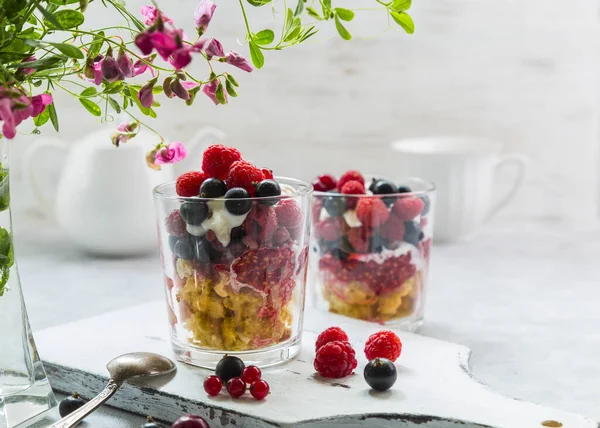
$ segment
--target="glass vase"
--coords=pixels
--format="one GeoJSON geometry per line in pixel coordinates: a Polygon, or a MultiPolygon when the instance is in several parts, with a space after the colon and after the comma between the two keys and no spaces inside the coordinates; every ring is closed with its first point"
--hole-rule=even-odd
{"type": "Polygon", "coordinates": [[[43,416],[45,412],[57,404],[37,351],[32,334],[22,293],[17,267],[14,258],[10,204],[8,151],[6,139],[1,139],[0,144],[0,310],[0,428],[27,427],[43,416]]]}

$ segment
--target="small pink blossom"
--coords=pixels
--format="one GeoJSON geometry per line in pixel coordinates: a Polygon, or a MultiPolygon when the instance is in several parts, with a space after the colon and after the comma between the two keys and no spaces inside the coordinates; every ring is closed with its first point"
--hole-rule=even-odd
{"type": "Polygon", "coordinates": [[[248,72],[252,72],[253,70],[248,61],[248,60],[238,53],[234,51],[229,51],[225,56],[225,62],[241,69],[248,72]]]}
{"type": "MultiPolygon", "coordinates": [[[[219,80],[218,79],[214,79],[214,80],[204,85],[202,88],[203,93],[209,97],[214,103],[215,105],[219,105],[220,103],[217,98],[216,96],[216,92],[218,88],[219,84],[219,80]]],[[[225,99],[227,102],[227,96],[228,95],[224,94],[225,99]]]]}
{"type": "Polygon", "coordinates": [[[201,0],[197,6],[195,10],[194,17],[195,24],[198,31],[198,34],[202,35],[206,31],[213,16],[216,8],[216,4],[210,0],[201,0]]]}
{"type": "Polygon", "coordinates": [[[144,85],[140,90],[137,95],[140,102],[142,106],[146,108],[150,108],[154,103],[153,88],[157,80],[153,79],[144,85]]]}
{"type": "Polygon", "coordinates": [[[84,70],[84,73],[87,78],[94,82],[95,85],[101,85],[103,80],[102,73],[102,63],[104,58],[102,55],[98,55],[92,62],[88,62],[84,70]]]}
{"type": "Polygon", "coordinates": [[[45,111],[45,107],[53,103],[53,97],[49,94],[40,94],[32,97],[31,102],[33,109],[31,116],[36,117],[45,111]]]}
{"type": "Polygon", "coordinates": [[[23,90],[19,88],[0,86],[0,119],[3,123],[2,132],[6,138],[11,139],[16,136],[16,127],[25,120],[33,116],[37,116],[43,112],[45,106],[51,103],[52,98],[49,94],[40,95],[30,98],[23,90]]]}
{"type": "MultiPolygon", "coordinates": [[[[176,50],[180,48],[180,45],[177,40],[178,36],[176,32],[169,30],[163,31],[156,31],[150,34],[150,39],[153,47],[164,60],[166,61],[176,50]]],[[[145,56],[147,54],[144,52],[145,56]]]]}
{"type": "Polygon", "coordinates": [[[155,72],[154,68],[147,63],[152,63],[156,56],[156,54],[143,58],[144,61],[138,59],[133,65],[133,75],[134,77],[142,74],[149,69],[153,77],[155,76],[155,72]]]}
{"type": "Polygon", "coordinates": [[[154,47],[152,39],[152,33],[148,32],[149,31],[145,31],[138,34],[135,39],[135,43],[136,45],[144,55],[150,55],[154,47]]]}
{"type": "Polygon", "coordinates": [[[117,64],[122,73],[125,78],[133,77],[134,74],[133,69],[133,64],[131,59],[124,50],[120,50],[119,54],[117,58],[117,64]]]}
{"type": "Polygon", "coordinates": [[[116,128],[116,132],[114,132],[111,136],[112,143],[117,147],[122,143],[126,143],[130,139],[136,136],[139,131],[139,123],[137,122],[127,123],[129,122],[123,122],[116,128]]]}
{"type": "Polygon", "coordinates": [[[205,52],[209,58],[214,56],[218,57],[222,57],[225,55],[224,52],[222,44],[216,39],[212,38],[208,43],[204,51],[206,51],[205,52]]]}
{"type": "MultiPolygon", "coordinates": [[[[31,68],[20,68],[22,72],[23,72],[25,76],[28,76],[34,73],[35,71],[35,69],[31,68]]],[[[22,62],[23,63],[36,61],[38,59],[34,56],[30,56],[30,57],[23,59],[22,62]]]]}
{"type": "Polygon", "coordinates": [[[192,46],[186,45],[174,51],[169,59],[169,63],[177,70],[180,70],[190,64],[192,60],[191,53],[193,50],[192,46]]]}
{"type": "Polygon", "coordinates": [[[144,18],[144,25],[150,26],[154,24],[160,15],[160,17],[163,23],[168,24],[172,24],[173,20],[169,18],[155,7],[153,6],[142,6],[141,10],[141,14],[144,18]]]}
{"type": "Polygon", "coordinates": [[[172,164],[176,163],[186,158],[188,154],[188,152],[182,143],[177,141],[174,141],[167,146],[159,150],[156,154],[154,162],[155,165],[172,164]]]}
{"type": "Polygon", "coordinates": [[[110,56],[105,57],[101,63],[100,70],[101,68],[102,77],[109,82],[113,82],[124,79],[123,73],[119,67],[114,57],[110,56]]]}

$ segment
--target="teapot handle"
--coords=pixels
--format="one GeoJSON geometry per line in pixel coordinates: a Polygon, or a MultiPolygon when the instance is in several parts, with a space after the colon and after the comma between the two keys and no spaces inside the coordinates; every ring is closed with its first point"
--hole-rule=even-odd
{"type": "MultiPolygon", "coordinates": [[[[63,141],[55,139],[38,139],[25,151],[23,159],[23,171],[25,171],[25,180],[30,191],[35,198],[38,208],[44,213],[53,213],[55,197],[42,190],[44,186],[40,183],[51,181],[47,177],[43,168],[39,168],[40,162],[42,162],[45,156],[51,155],[51,153],[60,154],[65,158],[69,146],[63,141]]],[[[54,183],[56,192],[56,187],[58,183],[54,183]]]]}

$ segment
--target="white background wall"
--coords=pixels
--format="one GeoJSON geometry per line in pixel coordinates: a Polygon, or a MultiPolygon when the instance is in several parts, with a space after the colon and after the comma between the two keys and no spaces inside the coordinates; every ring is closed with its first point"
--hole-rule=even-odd
{"type": "MultiPolygon", "coordinates": [[[[393,29],[374,39],[388,24],[382,12],[359,12],[357,20],[348,26],[356,37],[350,44],[325,31],[317,41],[282,52],[268,53],[264,69],[248,75],[241,71],[234,74],[241,83],[240,96],[227,106],[216,107],[203,97],[190,109],[177,100],[165,101],[153,126],[173,139],[187,141],[199,127],[211,124],[227,132],[230,142],[260,164],[274,168],[276,173],[308,179],[322,171],[340,172],[350,167],[376,173],[388,143],[397,138],[445,134],[478,136],[505,142],[506,150],[526,153],[532,160],[524,191],[503,215],[504,220],[516,218],[556,219],[571,218],[579,220],[596,217],[599,197],[598,89],[598,3],[591,0],[573,0],[567,3],[556,0],[496,1],[458,0],[415,0],[412,11],[418,29],[412,37],[393,29]]],[[[236,38],[244,36],[237,2],[220,0],[209,34],[220,39],[225,46],[247,54],[247,48],[237,45],[236,38]]],[[[91,129],[101,125],[68,96],[60,95],[56,101],[62,122],[61,138],[74,142],[91,129]]],[[[191,15],[195,2],[191,0],[159,1],[170,16],[192,33],[191,15]]],[[[90,25],[120,22],[112,15],[107,14],[98,1],[88,13],[90,25]]],[[[267,9],[253,21],[257,30],[272,25],[272,17],[267,9]]],[[[335,5],[349,7],[366,1],[333,0],[335,5]]],[[[18,158],[30,138],[22,138],[22,143],[14,146],[18,158]]],[[[143,2],[130,0],[127,6],[136,11],[143,2]]],[[[52,136],[53,130],[48,126],[44,133],[52,136]]]]}

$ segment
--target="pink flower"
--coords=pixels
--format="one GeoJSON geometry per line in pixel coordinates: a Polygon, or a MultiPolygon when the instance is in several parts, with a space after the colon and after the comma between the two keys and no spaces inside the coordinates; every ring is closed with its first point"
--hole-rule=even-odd
{"type": "Polygon", "coordinates": [[[134,73],[133,72],[133,68],[132,61],[124,50],[120,50],[119,54],[117,58],[117,64],[122,73],[125,78],[133,77],[134,73]]]}
{"type": "Polygon", "coordinates": [[[108,56],[103,59],[100,67],[103,78],[109,82],[113,82],[124,79],[123,73],[119,67],[116,60],[112,56],[108,56]]]}
{"type": "MultiPolygon", "coordinates": [[[[21,68],[19,69],[23,72],[25,76],[28,76],[35,72],[35,69],[31,68],[21,68]]],[[[36,61],[38,59],[34,56],[30,56],[30,57],[23,59],[22,62],[23,63],[36,61]]]]}
{"type": "Polygon", "coordinates": [[[139,131],[139,126],[138,122],[134,122],[130,123],[124,122],[117,127],[116,132],[111,135],[111,139],[113,144],[117,147],[122,143],[126,143],[130,139],[136,136],[139,131]]]}
{"type": "Polygon", "coordinates": [[[209,41],[209,42],[205,49],[205,52],[209,58],[209,59],[213,56],[219,57],[223,57],[225,55],[223,49],[222,45],[217,39],[213,38],[209,41]]]}
{"type": "Polygon", "coordinates": [[[190,100],[191,96],[189,92],[190,89],[194,88],[199,86],[199,84],[195,82],[191,81],[182,81],[179,79],[175,79],[170,82],[168,96],[172,97],[174,95],[184,100],[190,100]]]}
{"type": "Polygon", "coordinates": [[[189,153],[181,142],[176,141],[169,144],[168,146],[161,149],[157,152],[155,157],[154,164],[158,165],[167,164],[173,164],[178,162],[186,158],[189,153]]]}
{"type": "MultiPolygon", "coordinates": [[[[214,79],[214,80],[204,85],[202,88],[203,93],[209,97],[215,104],[215,105],[219,105],[220,103],[216,97],[216,93],[220,83],[218,79],[214,79]]],[[[224,92],[225,101],[227,102],[227,96],[224,92]]]]}
{"type": "Polygon", "coordinates": [[[206,31],[211,20],[214,14],[216,8],[216,4],[210,0],[201,0],[197,6],[195,10],[194,17],[195,24],[199,35],[202,35],[206,31]]]}
{"type": "Polygon", "coordinates": [[[155,72],[154,68],[147,63],[152,63],[156,56],[156,54],[144,57],[144,61],[138,59],[133,65],[133,75],[134,77],[144,73],[145,71],[149,69],[153,77],[155,76],[155,72]]]}
{"type": "Polygon", "coordinates": [[[253,70],[246,58],[245,58],[238,53],[234,51],[229,51],[225,56],[225,62],[241,69],[248,72],[252,72],[253,70]]]}
{"type": "Polygon", "coordinates": [[[184,68],[191,63],[192,59],[191,54],[193,48],[188,45],[185,45],[173,52],[169,59],[169,63],[177,70],[184,68]]]}
{"type": "Polygon", "coordinates": [[[172,24],[173,20],[169,18],[156,8],[152,6],[142,6],[141,10],[141,14],[144,18],[144,24],[148,26],[153,25],[160,15],[162,22],[168,24],[172,24]]]}
{"type": "Polygon", "coordinates": [[[152,33],[148,32],[149,31],[145,31],[138,34],[135,39],[135,43],[136,45],[144,55],[150,55],[154,47],[152,40],[152,33]]]}
{"type": "Polygon", "coordinates": [[[142,87],[138,93],[138,98],[142,106],[146,108],[150,108],[154,102],[153,92],[153,88],[156,82],[156,79],[153,79],[147,83],[142,87]]]}
{"type": "Polygon", "coordinates": [[[41,94],[35,96],[31,98],[31,103],[33,110],[31,116],[36,117],[45,111],[46,106],[52,104],[53,100],[52,95],[48,94],[41,94]]]}
{"type": "MultiPolygon", "coordinates": [[[[177,41],[177,37],[179,36],[176,32],[169,30],[163,31],[156,31],[150,34],[150,39],[153,47],[158,53],[165,61],[180,47],[177,41]]],[[[148,53],[142,52],[146,55],[148,53]]]]}

